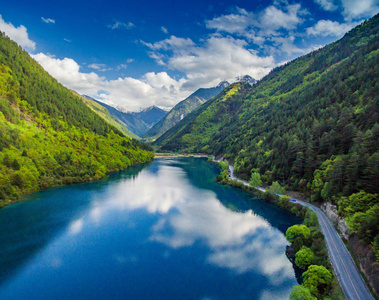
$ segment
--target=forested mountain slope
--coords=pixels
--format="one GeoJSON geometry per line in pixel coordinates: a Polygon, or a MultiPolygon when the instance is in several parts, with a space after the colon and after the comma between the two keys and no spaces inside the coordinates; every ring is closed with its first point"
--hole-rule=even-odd
{"type": "Polygon", "coordinates": [[[85,181],[102,177],[108,172],[122,169],[135,164],[153,159],[153,153],[146,150],[147,146],[125,136],[118,130],[89,109],[81,100],[61,85],[24,51],[7,37],[1,36],[0,41],[0,206],[5,205],[27,193],[57,185],[85,181]]]}
{"type": "Polygon", "coordinates": [[[105,107],[101,105],[97,102],[87,97],[82,96],[77,93],[73,91],[72,92],[73,94],[81,99],[88,107],[102,118],[109,124],[113,126],[123,133],[125,135],[129,137],[139,139],[139,137],[128,130],[126,126],[109,112],[105,107]]]}
{"type": "Polygon", "coordinates": [[[161,150],[191,152],[202,152],[211,153],[209,146],[212,136],[220,130],[224,123],[229,121],[233,114],[236,113],[240,105],[240,101],[241,95],[251,86],[247,83],[241,82],[230,85],[216,97],[210,100],[196,109],[190,114],[175,126],[167,131],[152,144],[161,147],[161,150]]]}
{"type": "Polygon", "coordinates": [[[167,115],[163,118],[148,131],[145,135],[145,137],[156,138],[160,136],[168,130],[174,126],[181,120],[191,112],[206,101],[222,92],[224,88],[230,84],[228,82],[224,81],[217,86],[212,88],[201,88],[196,91],[188,97],[173,107],[167,115]]]}
{"type": "Polygon", "coordinates": [[[202,152],[224,156],[234,162],[236,172],[244,179],[249,179],[252,172],[259,172],[264,182],[268,184],[276,180],[294,189],[308,193],[315,202],[329,201],[339,205],[340,214],[344,216],[354,232],[365,242],[373,245],[379,258],[379,118],[379,16],[377,15],[349,32],[340,40],[275,69],[252,88],[244,88],[234,85],[193,113],[158,140],[156,144],[163,150],[190,152],[202,152]],[[234,89],[238,90],[226,98],[226,94],[234,89]]]}
{"type": "Polygon", "coordinates": [[[150,126],[131,113],[127,113],[120,111],[117,109],[111,106],[97,100],[91,97],[85,95],[83,96],[97,103],[107,109],[112,116],[113,116],[123,123],[127,128],[130,131],[137,136],[140,137],[149,130],[150,126]]]}

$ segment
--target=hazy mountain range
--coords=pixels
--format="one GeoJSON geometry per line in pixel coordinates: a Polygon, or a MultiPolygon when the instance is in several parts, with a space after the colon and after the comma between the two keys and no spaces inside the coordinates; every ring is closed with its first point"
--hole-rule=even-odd
{"type": "Polygon", "coordinates": [[[116,117],[119,121],[123,123],[129,131],[139,137],[143,136],[148,130],[168,113],[168,112],[157,107],[153,106],[147,108],[139,112],[123,112],[118,109],[104,103],[89,96],[84,95],[84,97],[92,100],[106,108],[112,116],[116,117]]]}

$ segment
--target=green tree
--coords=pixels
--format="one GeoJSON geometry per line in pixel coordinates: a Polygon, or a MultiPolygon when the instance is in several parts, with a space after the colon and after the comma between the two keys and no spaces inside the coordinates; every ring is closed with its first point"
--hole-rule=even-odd
{"type": "Polygon", "coordinates": [[[268,192],[272,194],[279,195],[283,195],[285,192],[285,188],[280,185],[276,180],[275,182],[273,182],[271,186],[267,189],[267,193],[268,192]]]}
{"type": "Polygon", "coordinates": [[[306,247],[302,247],[296,254],[295,263],[299,267],[304,269],[311,264],[314,256],[314,254],[311,249],[306,247]]]}
{"type": "Polygon", "coordinates": [[[313,293],[317,292],[321,294],[323,294],[330,284],[332,279],[332,275],[329,270],[328,270],[323,266],[315,265],[311,265],[306,272],[303,273],[304,285],[304,286],[309,288],[313,293]]]}
{"type": "Polygon", "coordinates": [[[255,187],[253,188],[261,186],[262,183],[260,174],[257,172],[253,172],[251,176],[251,178],[249,184],[250,187],[255,187]]]}
{"type": "Polygon", "coordinates": [[[307,226],[303,225],[294,225],[290,227],[289,227],[286,232],[286,237],[288,241],[292,243],[294,242],[296,238],[308,239],[310,236],[310,230],[307,226]]]}
{"type": "Polygon", "coordinates": [[[17,159],[14,159],[11,165],[11,167],[15,170],[19,170],[21,166],[20,165],[20,164],[17,159]]]}
{"type": "Polygon", "coordinates": [[[290,300],[317,300],[317,298],[312,295],[309,289],[301,285],[299,286],[295,286],[292,290],[290,296],[290,300]]]}

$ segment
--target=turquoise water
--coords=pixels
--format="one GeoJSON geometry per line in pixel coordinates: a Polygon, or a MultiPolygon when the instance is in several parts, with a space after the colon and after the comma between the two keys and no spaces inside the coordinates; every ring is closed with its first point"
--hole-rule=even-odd
{"type": "Polygon", "coordinates": [[[287,299],[292,287],[297,284],[292,264],[285,257],[285,232],[288,227],[300,222],[296,217],[243,191],[217,184],[214,180],[219,170],[204,159],[189,158],[156,159],[152,164],[136,167],[110,176],[100,181],[57,188],[33,194],[24,201],[0,210],[0,299],[264,299],[287,299]]]}

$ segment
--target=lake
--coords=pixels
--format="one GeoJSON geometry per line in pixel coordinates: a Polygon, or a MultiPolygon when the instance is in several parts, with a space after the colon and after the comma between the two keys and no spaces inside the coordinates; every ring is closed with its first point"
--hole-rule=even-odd
{"type": "Polygon", "coordinates": [[[131,168],[125,171],[111,175],[100,181],[56,188],[32,194],[18,203],[0,209],[0,299],[242,299],[287,299],[293,286],[297,284],[293,266],[285,255],[285,232],[289,226],[302,222],[297,217],[244,191],[216,183],[215,178],[219,172],[218,167],[201,158],[160,158],[149,164],[131,168]]]}

